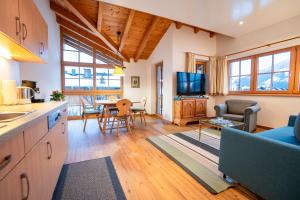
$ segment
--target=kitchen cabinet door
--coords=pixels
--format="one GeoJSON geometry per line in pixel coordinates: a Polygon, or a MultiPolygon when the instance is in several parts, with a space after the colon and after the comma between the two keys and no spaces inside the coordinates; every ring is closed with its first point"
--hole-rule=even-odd
{"type": "Polygon", "coordinates": [[[36,22],[37,12],[34,2],[31,0],[19,0],[19,5],[21,24],[21,44],[27,49],[36,55],[39,55],[39,44],[38,40],[39,34],[38,35],[39,28],[35,22],[36,22]]]}
{"type": "Polygon", "coordinates": [[[8,36],[12,39],[15,40],[16,43],[20,43],[20,32],[21,30],[18,5],[18,0],[1,0],[0,11],[0,31],[7,35],[8,36]]]}
{"type": "Polygon", "coordinates": [[[37,8],[38,7],[34,7],[34,12],[36,16],[35,19],[36,22],[35,23],[38,31],[37,43],[39,51],[39,57],[46,62],[48,61],[48,26],[46,22],[42,16],[37,8]]]}

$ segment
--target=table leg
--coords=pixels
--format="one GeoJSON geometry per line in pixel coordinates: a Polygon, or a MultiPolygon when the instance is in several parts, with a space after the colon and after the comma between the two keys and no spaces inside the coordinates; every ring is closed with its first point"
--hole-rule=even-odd
{"type": "Polygon", "coordinates": [[[105,133],[106,132],[107,124],[108,115],[109,111],[108,113],[108,108],[105,104],[104,109],[103,121],[104,125],[103,123],[102,133],[105,133]]]}
{"type": "Polygon", "coordinates": [[[199,126],[199,142],[201,138],[202,128],[202,123],[200,123],[199,126]]]}

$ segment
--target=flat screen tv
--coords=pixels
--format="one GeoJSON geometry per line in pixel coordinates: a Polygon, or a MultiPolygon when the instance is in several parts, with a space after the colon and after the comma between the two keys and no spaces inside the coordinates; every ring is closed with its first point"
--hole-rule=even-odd
{"type": "Polygon", "coordinates": [[[196,73],[178,72],[177,73],[177,95],[182,96],[194,96],[198,95],[202,96],[206,94],[205,88],[206,80],[205,74],[196,73]]]}

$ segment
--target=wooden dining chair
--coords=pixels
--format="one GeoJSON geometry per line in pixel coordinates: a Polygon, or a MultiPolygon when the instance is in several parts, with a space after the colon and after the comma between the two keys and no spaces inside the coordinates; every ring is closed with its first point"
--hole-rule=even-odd
{"type": "Polygon", "coordinates": [[[141,100],[142,106],[133,106],[131,109],[133,113],[133,118],[135,122],[136,116],[138,113],[140,116],[141,122],[143,125],[143,120],[146,127],[146,118],[145,120],[146,108],[147,98],[145,97],[144,96],[141,100]]]}
{"type": "Polygon", "coordinates": [[[118,107],[118,111],[117,113],[112,115],[112,123],[110,131],[111,133],[113,128],[114,128],[114,123],[116,119],[117,121],[117,135],[119,135],[119,131],[120,125],[124,120],[125,126],[130,133],[132,133],[130,125],[130,121],[131,122],[133,126],[133,122],[131,114],[132,111],[131,110],[132,103],[130,100],[126,99],[121,99],[123,100],[119,100],[116,104],[117,109],[118,107]]]}
{"type": "Polygon", "coordinates": [[[88,119],[92,118],[96,118],[96,120],[97,120],[100,131],[102,130],[101,123],[100,125],[100,121],[101,115],[102,117],[101,111],[98,110],[93,108],[92,106],[91,108],[91,104],[86,103],[85,101],[86,100],[81,97],[80,100],[83,108],[82,113],[82,118],[84,122],[84,125],[83,132],[85,132],[87,121],[88,119]]]}

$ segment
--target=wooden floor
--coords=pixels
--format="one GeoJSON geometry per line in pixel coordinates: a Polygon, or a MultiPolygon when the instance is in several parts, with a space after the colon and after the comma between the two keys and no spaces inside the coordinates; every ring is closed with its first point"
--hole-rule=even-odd
{"type": "Polygon", "coordinates": [[[224,199],[229,200],[240,199],[254,199],[240,190],[233,188],[227,190],[217,195],[213,195],[210,193],[181,168],[149,143],[145,139],[150,136],[172,133],[198,128],[195,124],[185,127],[180,127],[166,123],[159,119],[151,117],[147,117],[148,125],[143,127],[138,120],[136,123],[136,128],[132,134],[126,132],[126,130],[120,131],[120,137],[115,136],[115,130],[111,135],[109,131],[105,134],[100,133],[96,120],[89,120],[87,124],[86,132],[82,133],[83,123],[81,120],[69,121],[69,151],[66,159],[66,163],[71,163],[108,156],[111,156],[119,178],[127,199],[173,199],[171,200],[180,199],[224,199]]]}

